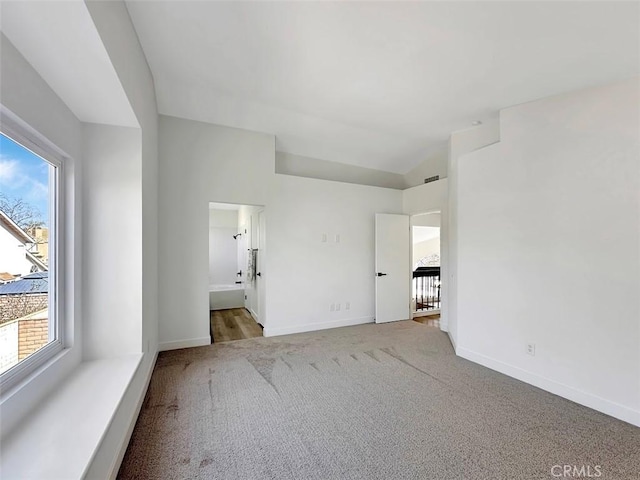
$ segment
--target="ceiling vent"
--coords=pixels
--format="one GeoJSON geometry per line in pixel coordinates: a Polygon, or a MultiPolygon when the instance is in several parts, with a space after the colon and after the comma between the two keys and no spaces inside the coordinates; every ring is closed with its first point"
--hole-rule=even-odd
{"type": "Polygon", "coordinates": [[[424,179],[424,184],[429,183],[440,180],[439,179],[439,175],[434,176],[430,177],[424,179]]]}

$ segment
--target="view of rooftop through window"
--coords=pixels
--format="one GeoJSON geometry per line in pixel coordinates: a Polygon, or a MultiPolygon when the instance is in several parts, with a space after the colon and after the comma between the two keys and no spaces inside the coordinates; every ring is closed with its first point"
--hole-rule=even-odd
{"type": "Polygon", "coordinates": [[[50,263],[49,238],[51,225],[52,181],[56,168],[45,160],[3,134],[0,134],[0,373],[5,372],[55,339],[55,333],[49,313],[50,308],[49,267],[50,263]]]}

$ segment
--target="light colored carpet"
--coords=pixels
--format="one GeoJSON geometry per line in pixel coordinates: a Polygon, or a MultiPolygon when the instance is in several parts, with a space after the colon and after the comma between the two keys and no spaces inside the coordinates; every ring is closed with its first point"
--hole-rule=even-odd
{"type": "Polygon", "coordinates": [[[455,356],[447,336],[435,328],[409,321],[383,325],[366,325],[281,337],[252,339],[163,353],[159,356],[149,390],[118,477],[124,479],[553,479],[553,465],[568,465],[600,467],[601,479],[640,479],[640,429],[568,401],[455,356]]]}

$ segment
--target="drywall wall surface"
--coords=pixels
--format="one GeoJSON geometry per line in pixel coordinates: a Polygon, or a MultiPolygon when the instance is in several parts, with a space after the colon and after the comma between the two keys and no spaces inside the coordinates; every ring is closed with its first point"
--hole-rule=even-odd
{"type": "Polygon", "coordinates": [[[134,209],[139,208],[140,219],[138,225],[134,227],[138,236],[130,247],[141,250],[140,261],[136,264],[140,274],[135,296],[140,295],[140,315],[129,319],[132,323],[129,327],[135,334],[137,352],[144,352],[141,362],[117,409],[87,472],[87,478],[115,478],[135,422],[155,360],[158,348],[159,324],[158,267],[159,219],[158,215],[159,205],[158,189],[159,177],[158,142],[158,120],[154,82],[124,1],[96,1],[85,3],[139,124],[139,144],[136,161],[139,181],[136,187],[134,209]]]}
{"type": "Polygon", "coordinates": [[[405,189],[422,185],[425,179],[436,176],[444,180],[448,175],[448,143],[443,141],[443,145],[433,149],[428,152],[424,161],[413,169],[403,175],[403,180],[405,189]]]}
{"type": "Polygon", "coordinates": [[[447,202],[447,197],[448,179],[442,179],[437,181],[406,189],[402,192],[403,196],[403,210],[405,214],[413,215],[436,212],[441,212],[443,207],[447,202]]]}
{"type": "Polygon", "coordinates": [[[209,232],[209,202],[232,203],[243,205],[265,205],[270,191],[270,184],[274,177],[275,138],[270,135],[160,115],[160,186],[159,265],[160,307],[159,320],[161,350],[206,344],[210,343],[208,290],[209,280],[208,242],[209,232]]]}
{"type": "Polygon", "coordinates": [[[19,117],[22,121],[54,144],[60,150],[72,158],[79,159],[81,155],[81,124],[71,111],[31,66],[5,35],[0,32],[0,48],[2,52],[0,56],[1,73],[0,96],[3,107],[19,117]]]}
{"type": "MultiPolygon", "coordinates": [[[[275,153],[273,136],[170,117],[160,116],[160,210],[160,303],[161,348],[168,349],[208,343],[208,228],[209,202],[235,203],[242,205],[263,205],[266,225],[263,277],[266,293],[264,316],[266,335],[276,335],[370,321],[373,317],[374,293],[373,221],[375,212],[398,213],[402,211],[402,192],[398,190],[275,174],[275,153]],[[330,312],[330,303],[341,303],[340,311],[330,312]],[[183,248],[186,237],[191,248],[183,248]],[[323,232],[328,238],[321,242],[323,232]]],[[[241,207],[238,221],[247,226],[248,217],[255,208],[241,207]]]]}
{"type": "Polygon", "coordinates": [[[154,83],[151,73],[126,7],[124,1],[96,1],[85,3],[89,12],[141,128],[141,154],[139,162],[141,166],[142,225],[141,240],[144,247],[142,254],[142,266],[143,332],[140,341],[140,350],[154,354],[157,350],[158,338],[158,165],[158,119],[154,83]]]}
{"type": "Polygon", "coordinates": [[[263,205],[269,191],[269,183],[275,173],[274,161],[275,152],[272,148],[275,140],[273,135],[226,127],[161,115],[160,120],[161,138],[160,143],[161,158],[166,159],[165,164],[171,159],[176,169],[183,169],[192,164],[199,166],[196,173],[182,172],[181,176],[193,177],[194,183],[189,187],[192,191],[185,191],[185,195],[193,195],[204,191],[210,202],[263,205]],[[161,136],[166,134],[169,139],[178,139],[180,144],[172,145],[161,136]]]}
{"type": "MultiPolygon", "coordinates": [[[[210,228],[216,227],[219,228],[228,228],[237,229],[238,227],[239,210],[223,210],[211,208],[209,212],[209,224],[210,228]]],[[[234,231],[234,235],[239,232],[234,231]]]]}
{"type": "Polygon", "coordinates": [[[458,265],[458,158],[467,153],[489,147],[500,141],[500,120],[496,118],[481,125],[452,133],[449,140],[448,177],[448,256],[447,260],[448,268],[446,280],[448,284],[447,292],[443,294],[443,303],[447,304],[448,309],[447,318],[450,338],[455,345],[457,341],[457,323],[458,297],[457,293],[458,265]]]}
{"type": "Polygon", "coordinates": [[[64,157],[64,190],[65,237],[69,241],[65,253],[66,284],[65,288],[65,340],[69,352],[37,374],[28,382],[10,392],[3,392],[0,410],[2,421],[2,438],[9,434],[42,399],[47,397],[80,363],[82,351],[81,342],[82,328],[81,321],[81,251],[82,247],[81,226],[81,209],[82,201],[80,191],[82,170],[80,160],[82,156],[82,125],[69,109],[4,35],[0,32],[0,97],[2,104],[2,113],[0,117],[0,127],[4,130],[7,120],[21,124],[45,145],[50,146],[64,157]]]}
{"type": "Polygon", "coordinates": [[[440,237],[437,237],[430,240],[414,243],[413,248],[412,260],[412,265],[415,266],[417,262],[426,257],[435,254],[440,255],[440,237]]]}
{"type": "Polygon", "coordinates": [[[267,336],[357,324],[373,321],[375,297],[374,290],[374,223],[375,213],[402,213],[402,192],[398,190],[282,175],[276,175],[273,190],[266,207],[267,235],[267,303],[265,332],[267,336]]]}
{"type": "Polygon", "coordinates": [[[237,274],[241,269],[238,263],[239,254],[238,250],[241,237],[233,238],[238,232],[238,210],[222,210],[210,209],[209,222],[209,285],[220,284],[233,284],[240,278],[237,274]]]}
{"type": "Polygon", "coordinates": [[[95,359],[141,352],[142,316],[142,207],[141,184],[141,132],[137,128],[84,124],[84,141],[83,224],[84,245],[83,256],[83,276],[84,300],[83,304],[84,334],[83,350],[85,359],[95,359]]]}
{"type": "Polygon", "coordinates": [[[635,78],[610,85],[578,91],[506,109],[501,114],[501,143],[458,158],[458,351],[460,355],[626,421],[640,425],[640,195],[640,82],[635,78]],[[527,353],[527,345],[535,345],[535,356],[527,353]]]}
{"type": "Polygon", "coordinates": [[[281,152],[276,152],[276,173],[304,177],[382,187],[400,189],[405,188],[403,175],[353,165],[317,159],[281,152]]]}
{"type": "Polygon", "coordinates": [[[438,211],[438,213],[425,214],[421,215],[415,215],[411,217],[411,225],[414,226],[437,227],[441,227],[441,215],[438,211]]]}

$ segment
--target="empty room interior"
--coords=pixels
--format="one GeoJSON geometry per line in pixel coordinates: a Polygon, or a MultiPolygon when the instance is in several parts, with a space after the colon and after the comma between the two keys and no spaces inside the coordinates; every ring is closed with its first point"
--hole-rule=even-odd
{"type": "Polygon", "coordinates": [[[0,474],[3,479],[467,479],[640,478],[640,2],[349,2],[90,1],[1,1],[0,6],[0,474]]]}

